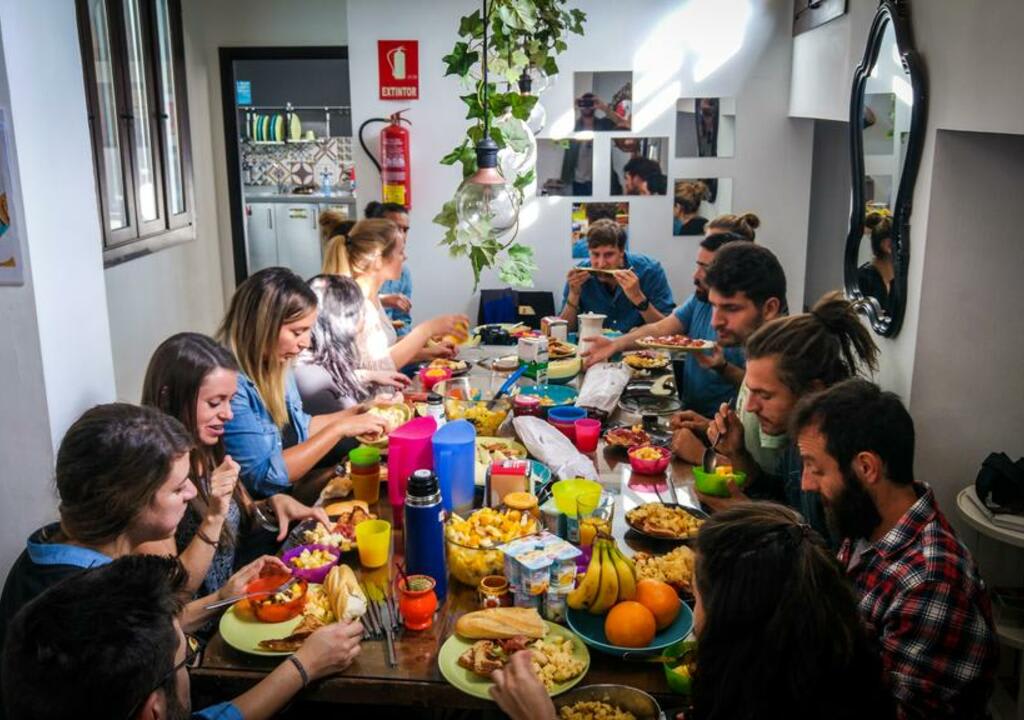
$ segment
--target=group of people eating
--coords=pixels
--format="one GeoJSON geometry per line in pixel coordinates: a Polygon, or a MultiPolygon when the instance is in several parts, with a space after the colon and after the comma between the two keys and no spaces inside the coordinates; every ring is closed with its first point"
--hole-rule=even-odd
{"type": "MultiPolygon", "coordinates": [[[[115,403],[90,408],[65,432],[55,467],[59,521],[34,531],[6,579],[0,601],[3,712],[12,719],[72,717],[252,719],[271,717],[308,683],[347,668],[359,654],[363,630],[358,621],[333,623],[314,632],[296,653],[241,696],[192,713],[187,675],[199,643],[213,632],[214,601],[238,594],[259,574],[284,567],[274,555],[294,522],[328,518],[313,502],[325,482],[344,471],[344,458],[361,434],[382,430],[384,421],[366,409],[408,386],[408,365],[455,354],[454,345],[435,339],[466,332],[468,317],[454,313],[411,324],[411,283],[404,265],[409,216],[403,207],[371,204],[366,219],[352,224],[328,211],[321,219],[326,245],[323,273],[306,281],[283,267],[260,270],[237,287],[216,337],[184,332],[162,342],[150,360],[138,405],[115,403]]],[[[672,418],[674,454],[696,464],[709,445],[748,478],[726,498],[699,497],[714,513],[698,535],[693,589],[697,663],[690,718],[984,718],[998,653],[988,595],[972,558],[938,507],[931,489],[913,475],[914,423],[900,399],[861,377],[877,368],[879,350],[849,301],[833,292],[802,314],[789,314],[784,269],[770,249],[755,242],[755,214],[709,219],[697,256],[693,293],[677,307],[663,269],[655,259],[626,251],[623,231],[612,219],[591,222],[587,238],[590,258],[568,272],[562,314],[573,325],[580,312],[602,312],[621,336],[588,338],[585,365],[609,360],[644,336],[682,334],[715,342],[712,352],[689,355],[676,374],[684,410],[672,418]]],[[[554,718],[555,709],[523,651],[494,676],[493,698],[512,718],[554,718]]]]}

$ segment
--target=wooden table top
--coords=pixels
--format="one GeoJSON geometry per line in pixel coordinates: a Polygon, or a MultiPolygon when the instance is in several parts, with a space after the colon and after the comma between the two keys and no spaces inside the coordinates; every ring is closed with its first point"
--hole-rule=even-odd
{"type": "MultiPolygon", "coordinates": [[[[451,578],[448,595],[429,630],[419,632],[400,630],[395,639],[398,667],[388,667],[384,640],[364,641],[360,656],[344,673],[315,682],[299,696],[304,700],[350,704],[375,704],[469,708],[493,708],[495,704],[466,695],[449,684],[440,673],[436,659],[441,645],[453,632],[455,620],[464,613],[478,608],[476,591],[451,578]]],[[[191,671],[193,691],[199,699],[221,700],[244,692],[280,663],[282,659],[254,656],[237,651],[226,644],[218,632],[204,651],[200,666],[191,671]]],[[[652,486],[631,482],[631,470],[623,452],[601,446],[593,456],[603,487],[617,498],[612,532],[624,551],[666,551],[674,545],[656,542],[628,530],[624,513],[636,505],[659,500],[652,486]]],[[[610,683],[629,685],[652,694],[664,709],[682,704],[680,697],[670,695],[661,664],[638,661],[625,661],[591,649],[591,666],[579,685],[610,683]]],[[[682,504],[699,507],[694,494],[691,466],[676,460],[668,469],[682,504]]],[[[367,581],[380,582],[393,565],[373,571],[361,570],[355,550],[342,559],[367,581]]],[[[405,544],[401,529],[393,530],[393,555],[399,561],[405,544]]],[[[392,517],[385,490],[374,511],[384,520],[392,517]]],[[[668,502],[671,494],[663,477],[657,491],[668,502]]]]}

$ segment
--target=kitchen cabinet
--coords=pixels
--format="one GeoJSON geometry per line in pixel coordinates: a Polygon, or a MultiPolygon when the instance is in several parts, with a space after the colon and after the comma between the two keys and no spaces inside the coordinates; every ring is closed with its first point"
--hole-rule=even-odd
{"type": "Polygon", "coordinates": [[[271,203],[250,203],[245,205],[246,211],[247,269],[249,275],[267,267],[273,267],[279,265],[278,256],[276,230],[275,205],[271,203]]]}

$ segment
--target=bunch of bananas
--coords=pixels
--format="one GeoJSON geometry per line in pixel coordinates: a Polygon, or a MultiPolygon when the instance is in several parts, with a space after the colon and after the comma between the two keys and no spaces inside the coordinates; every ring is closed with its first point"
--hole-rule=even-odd
{"type": "Polygon", "coordinates": [[[574,610],[586,610],[595,615],[600,615],[609,611],[617,602],[636,599],[637,578],[634,562],[620,551],[613,539],[599,538],[594,541],[591,559],[586,572],[580,584],[567,596],[567,605],[574,610]]]}

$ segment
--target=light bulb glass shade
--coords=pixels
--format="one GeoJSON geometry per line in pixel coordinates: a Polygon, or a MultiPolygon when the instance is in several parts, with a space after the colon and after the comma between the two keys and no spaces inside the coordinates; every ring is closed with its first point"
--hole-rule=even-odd
{"type": "Polygon", "coordinates": [[[557,79],[557,74],[549,76],[543,69],[531,66],[528,71],[531,83],[530,92],[534,95],[539,95],[547,89],[551,87],[557,79]]]}
{"type": "Polygon", "coordinates": [[[529,128],[535,135],[540,133],[546,125],[547,116],[545,108],[539,101],[534,105],[526,122],[529,128]]]}
{"type": "Polygon", "coordinates": [[[482,169],[462,183],[455,196],[456,213],[458,220],[474,227],[487,227],[492,236],[499,238],[514,230],[518,221],[519,205],[519,193],[508,185],[495,169],[482,169]]]}

